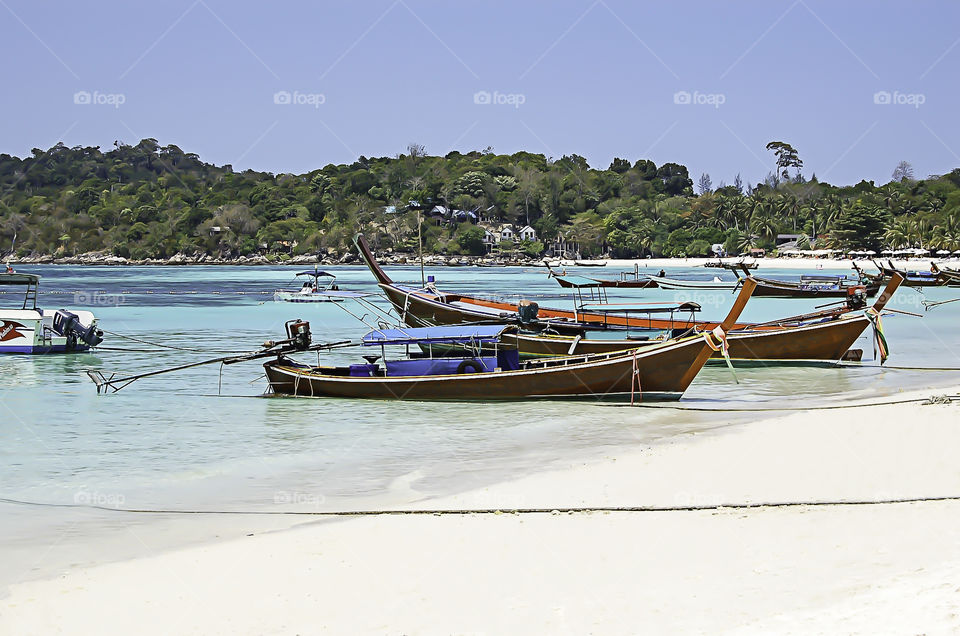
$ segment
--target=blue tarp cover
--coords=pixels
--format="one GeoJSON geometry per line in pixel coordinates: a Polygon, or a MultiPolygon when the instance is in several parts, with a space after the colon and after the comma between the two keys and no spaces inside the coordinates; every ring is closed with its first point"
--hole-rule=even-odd
{"type": "Polygon", "coordinates": [[[368,346],[403,344],[470,342],[495,342],[499,340],[502,333],[510,327],[503,325],[453,325],[432,327],[376,330],[370,332],[363,336],[363,345],[368,346]]]}

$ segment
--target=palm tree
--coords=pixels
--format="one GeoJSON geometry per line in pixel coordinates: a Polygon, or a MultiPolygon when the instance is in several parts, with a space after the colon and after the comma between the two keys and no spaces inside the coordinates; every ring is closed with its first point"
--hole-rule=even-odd
{"type": "Polygon", "coordinates": [[[757,215],[751,222],[750,228],[752,232],[763,238],[770,240],[775,239],[778,232],[778,226],[774,218],[768,215],[757,215]]]}
{"type": "Polygon", "coordinates": [[[793,230],[795,234],[797,230],[797,222],[801,209],[801,204],[798,198],[792,195],[784,195],[779,202],[779,210],[786,216],[791,216],[793,219],[793,230]]]}
{"type": "Polygon", "coordinates": [[[906,246],[910,241],[910,229],[907,222],[902,220],[896,222],[888,228],[884,234],[884,239],[887,245],[892,249],[897,249],[906,246]]]}

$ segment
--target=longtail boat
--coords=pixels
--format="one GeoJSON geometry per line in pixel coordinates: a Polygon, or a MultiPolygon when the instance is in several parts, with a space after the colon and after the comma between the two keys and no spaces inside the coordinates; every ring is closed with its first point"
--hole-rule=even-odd
{"type": "MultiPolygon", "coordinates": [[[[858,296],[865,299],[875,296],[881,287],[881,277],[869,277],[861,273],[857,280],[850,280],[844,275],[801,275],[800,281],[786,281],[752,276],[758,285],[754,295],[758,297],[803,298],[807,299],[826,298],[852,298],[858,296]]],[[[741,269],[745,275],[741,275],[736,267],[730,267],[737,275],[740,282],[753,275],[745,268],[741,269]]]]}
{"type": "MultiPolygon", "coordinates": [[[[436,287],[414,288],[396,284],[378,264],[362,234],[354,239],[362,257],[403,323],[412,326],[516,322],[523,324],[537,323],[539,333],[519,333],[514,336],[521,355],[545,356],[616,351],[639,345],[635,339],[590,338],[590,331],[627,330],[659,330],[674,335],[680,330],[712,331],[719,323],[678,316],[673,310],[665,318],[652,311],[644,314],[603,311],[596,305],[584,305],[572,311],[552,308],[541,308],[527,301],[511,302],[505,300],[441,292],[436,287]]],[[[878,316],[903,279],[898,275],[893,277],[872,307],[862,310],[846,305],[762,323],[735,323],[728,332],[729,354],[732,359],[768,363],[808,361],[835,362],[842,359],[867,328],[877,324],[878,316]]],[[[676,310],[692,309],[692,303],[685,303],[676,310]]]]}
{"type": "Polygon", "coordinates": [[[364,356],[366,363],[335,367],[307,366],[282,356],[263,364],[270,388],[274,393],[297,396],[425,400],[502,400],[559,397],[679,399],[715,350],[724,350],[725,331],[736,322],[754,287],[748,280],[724,321],[711,332],[694,334],[652,345],[606,353],[521,361],[515,343],[504,336],[517,334],[517,327],[508,325],[463,325],[417,328],[375,329],[362,338],[362,345],[380,347],[381,355],[364,356]],[[420,348],[423,353],[393,360],[387,359],[387,345],[420,348]]]}
{"type": "Polygon", "coordinates": [[[733,290],[738,286],[739,280],[724,280],[717,276],[713,276],[712,280],[682,279],[670,278],[665,276],[653,275],[648,275],[649,279],[657,283],[660,288],[670,290],[700,290],[704,291],[733,290]]]}
{"type": "Polygon", "coordinates": [[[951,276],[950,273],[939,269],[936,265],[931,263],[931,271],[908,271],[899,269],[894,266],[893,262],[888,260],[888,264],[886,267],[880,262],[874,260],[873,263],[880,271],[881,275],[886,278],[898,274],[904,278],[904,285],[911,287],[920,287],[943,286],[950,284],[960,284],[960,277],[951,276]]]}
{"type": "Polygon", "coordinates": [[[584,283],[590,283],[600,287],[626,289],[657,288],[659,283],[647,276],[641,276],[638,271],[634,272],[621,272],[619,279],[598,278],[572,275],[568,276],[564,273],[557,273],[548,264],[549,276],[557,281],[562,288],[571,288],[584,283]]]}

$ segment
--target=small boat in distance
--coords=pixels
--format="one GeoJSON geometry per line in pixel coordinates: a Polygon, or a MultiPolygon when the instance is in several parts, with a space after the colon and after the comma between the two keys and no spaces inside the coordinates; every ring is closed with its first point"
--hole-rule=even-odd
{"type": "Polygon", "coordinates": [[[23,301],[19,309],[0,308],[0,353],[42,354],[86,351],[102,342],[102,331],[97,328],[97,320],[90,311],[49,310],[36,307],[40,275],[13,272],[8,269],[8,273],[0,273],[0,289],[22,287],[24,292],[23,301]]]}
{"type": "Polygon", "coordinates": [[[738,284],[738,280],[724,280],[717,276],[713,276],[712,280],[693,280],[669,278],[665,276],[655,275],[648,275],[649,279],[654,282],[661,288],[668,290],[704,290],[708,291],[719,290],[731,290],[736,288],[738,284]]]}
{"type": "Polygon", "coordinates": [[[742,267],[743,275],[733,267],[731,267],[741,283],[751,276],[757,282],[756,297],[798,298],[846,298],[853,305],[866,306],[866,298],[874,297],[879,291],[882,277],[870,277],[858,271],[859,276],[855,279],[850,279],[845,275],[801,275],[799,282],[753,277],[746,268],[742,267]]]}
{"type": "Polygon", "coordinates": [[[315,268],[313,271],[305,271],[297,273],[295,278],[306,277],[300,289],[293,291],[277,290],[274,294],[274,300],[282,302],[303,303],[342,302],[345,298],[356,297],[354,293],[341,291],[336,283],[336,275],[315,268]]]}
{"type": "Polygon", "coordinates": [[[726,262],[719,258],[715,260],[705,262],[703,266],[709,268],[725,268],[729,269],[738,266],[742,266],[751,269],[755,269],[759,267],[759,263],[755,261],[746,261],[743,257],[738,261],[730,262],[726,262]]]}
{"type": "Polygon", "coordinates": [[[896,268],[892,261],[888,260],[888,266],[885,266],[880,262],[874,260],[873,263],[880,271],[882,276],[886,278],[890,277],[896,274],[903,276],[904,280],[904,285],[911,287],[927,287],[953,285],[960,285],[960,278],[953,274],[939,269],[935,264],[931,264],[931,271],[907,271],[896,268]]]}
{"type": "Polygon", "coordinates": [[[624,289],[631,289],[654,288],[658,287],[657,283],[646,276],[640,276],[639,271],[633,272],[620,272],[620,279],[612,279],[567,275],[565,271],[561,273],[555,272],[548,262],[549,276],[555,279],[562,288],[571,288],[583,285],[624,289]]]}

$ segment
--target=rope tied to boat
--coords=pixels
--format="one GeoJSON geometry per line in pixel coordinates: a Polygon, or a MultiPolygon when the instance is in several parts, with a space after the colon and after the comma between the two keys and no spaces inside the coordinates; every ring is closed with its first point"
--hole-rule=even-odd
{"type": "Polygon", "coordinates": [[[642,388],[640,382],[641,382],[637,358],[638,350],[634,349],[633,351],[631,381],[631,392],[630,405],[635,406],[635,393],[639,393],[639,401],[642,401],[642,388]]]}
{"type": "Polygon", "coordinates": [[[879,355],[880,364],[883,365],[889,357],[889,346],[885,337],[880,313],[872,307],[865,309],[865,315],[871,323],[873,329],[874,353],[875,359],[879,355]]]}
{"type": "Polygon", "coordinates": [[[710,349],[715,352],[720,352],[724,358],[725,362],[731,373],[734,379],[736,384],[740,384],[731,361],[729,353],[729,345],[726,334],[721,325],[717,325],[712,331],[708,331],[703,333],[704,340],[710,349]]]}

